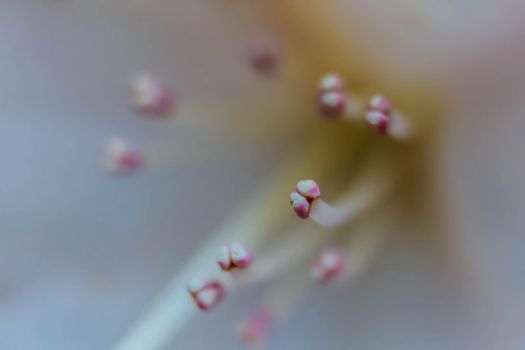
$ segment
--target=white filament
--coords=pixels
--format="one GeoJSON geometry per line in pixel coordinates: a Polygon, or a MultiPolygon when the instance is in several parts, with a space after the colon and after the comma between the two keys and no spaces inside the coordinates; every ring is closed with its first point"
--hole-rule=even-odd
{"type": "Polygon", "coordinates": [[[392,138],[399,141],[407,141],[413,139],[416,135],[416,131],[414,127],[408,120],[404,115],[397,112],[393,112],[391,116],[390,122],[387,133],[392,138]]]}
{"type": "Polygon", "coordinates": [[[395,188],[400,177],[400,171],[392,165],[390,160],[382,159],[382,157],[373,157],[358,178],[346,192],[342,195],[336,205],[329,205],[320,198],[314,201],[311,206],[310,218],[321,226],[328,227],[333,227],[341,225],[360,216],[367,211],[373,208],[390,192],[395,188]]]}
{"type": "MultiPolygon", "coordinates": [[[[225,242],[242,241],[255,253],[268,237],[280,233],[273,229],[282,219],[290,214],[289,205],[286,200],[278,200],[289,191],[289,184],[294,182],[300,175],[306,172],[315,176],[319,176],[324,172],[329,170],[330,165],[336,165],[341,158],[349,156],[339,152],[334,152],[329,149],[336,144],[327,145],[326,138],[321,136],[317,141],[312,143],[282,175],[276,177],[274,181],[255,194],[255,199],[249,202],[243,209],[221,228],[212,234],[211,238],[174,277],[154,303],[131,328],[112,350],[156,350],[163,349],[189,321],[197,311],[195,306],[191,300],[185,287],[187,282],[196,276],[210,277],[217,274],[217,266],[213,261],[218,247],[222,246],[225,242]]],[[[227,283],[232,283],[231,278],[227,283]]]]}
{"type": "Polygon", "coordinates": [[[400,204],[396,202],[391,202],[381,212],[368,218],[356,227],[356,233],[347,239],[344,248],[347,264],[345,268],[344,275],[340,278],[340,282],[350,282],[357,278],[370,266],[373,259],[379,252],[389,236],[389,233],[394,229],[396,222],[400,216],[400,204]]]}

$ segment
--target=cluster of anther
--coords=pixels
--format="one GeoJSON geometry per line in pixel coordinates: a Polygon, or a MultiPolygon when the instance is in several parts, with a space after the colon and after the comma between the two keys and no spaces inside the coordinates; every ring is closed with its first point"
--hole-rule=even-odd
{"type": "Polygon", "coordinates": [[[127,174],[138,169],[143,165],[144,161],[143,155],[136,149],[132,147],[129,143],[122,139],[118,138],[113,138],[108,141],[105,150],[105,157],[104,162],[108,170],[117,174],[127,174]]]}
{"type": "Polygon", "coordinates": [[[268,337],[272,323],[272,316],[270,312],[263,308],[255,311],[238,327],[238,334],[242,342],[246,345],[251,346],[255,346],[262,343],[268,337]]]}
{"type": "MultiPolygon", "coordinates": [[[[361,113],[356,110],[351,112],[352,108],[348,108],[350,101],[349,101],[351,94],[345,91],[343,79],[338,75],[334,73],[328,73],[322,77],[319,83],[316,96],[319,112],[325,117],[332,119],[338,119],[347,115],[351,115],[361,113]]],[[[373,95],[366,106],[365,117],[366,123],[380,134],[390,134],[394,130],[388,130],[394,116],[394,112],[389,101],[383,95],[373,95]]],[[[404,139],[410,136],[407,130],[403,129],[396,132],[390,136],[400,139],[404,139]]],[[[395,117],[405,122],[404,118],[400,115],[396,113],[395,117]]]]}
{"type": "Polygon", "coordinates": [[[225,290],[223,286],[219,281],[214,279],[210,279],[194,278],[188,282],[187,289],[199,309],[204,310],[210,310],[220,302],[223,298],[225,294],[225,290]]]}
{"type": "Polygon", "coordinates": [[[342,79],[339,75],[332,73],[327,73],[321,80],[318,87],[317,96],[317,101],[319,110],[322,115],[331,118],[338,118],[344,114],[347,102],[347,97],[344,91],[344,83],[342,79]]]}
{"type": "Polygon", "coordinates": [[[345,265],[345,259],[344,254],[333,248],[331,248],[324,251],[319,255],[312,268],[311,273],[313,279],[321,283],[327,282],[333,279],[341,274],[344,269],[345,265]]]}
{"type": "Polygon", "coordinates": [[[156,117],[166,117],[171,113],[174,107],[174,94],[157,79],[147,74],[142,73],[135,76],[131,81],[132,102],[135,108],[145,116],[156,117]]]}
{"type": "MultiPolygon", "coordinates": [[[[204,310],[209,310],[221,302],[225,294],[225,289],[221,281],[215,278],[211,279],[195,278],[187,284],[187,289],[199,309],[204,310]]],[[[229,271],[235,268],[246,268],[253,262],[253,257],[249,250],[239,243],[233,243],[227,246],[222,246],[217,253],[217,262],[220,268],[225,271],[229,271]]]]}
{"type": "Polygon", "coordinates": [[[367,111],[365,117],[367,123],[375,130],[380,133],[386,133],[388,129],[390,122],[392,111],[391,104],[386,98],[381,95],[374,95],[370,100],[367,106],[367,111]]]}
{"type": "MultiPolygon", "coordinates": [[[[141,73],[132,78],[130,83],[132,104],[137,111],[141,112],[144,116],[159,117],[166,117],[171,113],[174,107],[174,95],[155,78],[147,74],[141,73]]],[[[120,138],[112,138],[107,143],[104,152],[104,162],[107,169],[116,174],[129,174],[141,168],[144,164],[144,156],[138,149],[133,147],[126,141],[120,138]]]]}
{"type": "Polygon", "coordinates": [[[312,202],[320,197],[320,189],[316,182],[312,180],[300,180],[296,186],[295,191],[290,194],[290,198],[291,204],[293,209],[299,217],[304,219],[308,218],[310,213],[312,202]]]}
{"type": "Polygon", "coordinates": [[[261,41],[256,43],[249,48],[249,62],[254,72],[262,76],[269,77],[273,76],[277,72],[281,62],[281,53],[279,48],[276,44],[269,41],[261,41]]]}
{"type": "Polygon", "coordinates": [[[222,246],[219,250],[217,254],[217,262],[221,269],[225,271],[229,271],[235,268],[244,268],[248,267],[251,263],[253,258],[252,255],[245,247],[238,243],[234,243],[229,246],[222,246]]]}

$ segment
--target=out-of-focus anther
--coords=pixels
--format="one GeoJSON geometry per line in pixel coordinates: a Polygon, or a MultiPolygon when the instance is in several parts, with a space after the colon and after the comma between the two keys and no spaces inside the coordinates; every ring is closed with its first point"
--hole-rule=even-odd
{"type": "Polygon", "coordinates": [[[290,195],[290,199],[291,205],[293,209],[299,217],[304,219],[308,218],[310,211],[310,201],[300,194],[296,192],[292,192],[290,195]]]}
{"type": "Polygon", "coordinates": [[[308,179],[299,181],[296,186],[295,191],[290,194],[290,199],[291,205],[293,209],[299,217],[305,219],[309,217],[311,209],[312,202],[318,199],[321,194],[320,189],[316,182],[308,179]]]}
{"type": "Polygon", "coordinates": [[[311,273],[312,278],[316,281],[320,283],[327,282],[335,278],[340,275],[343,271],[345,267],[345,259],[344,254],[334,248],[330,248],[323,251],[317,258],[312,268],[311,273]]]}
{"type": "Polygon", "coordinates": [[[392,111],[390,102],[382,95],[374,95],[369,101],[367,107],[367,111],[365,115],[365,119],[368,125],[376,131],[382,134],[387,133],[389,127],[391,116],[392,111]]]}
{"type": "Polygon", "coordinates": [[[153,117],[167,117],[173,111],[175,100],[173,93],[156,78],[150,75],[143,73],[139,73],[132,78],[130,82],[133,106],[141,113],[146,116],[153,117]]]}
{"type": "Polygon", "coordinates": [[[272,323],[273,318],[269,311],[263,308],[255,311],[245,320],[241,323],[237,329],[238,336],[243,344],[247,346],[254,346],[259,345],[265,342],[269,335],[271,329],[272,323]]]}
{"type": "Polygon", "coordinates": [[[217,280],[213,279],[193,278],[187,284],[187,289],[199,309],[206,311],[211,309],[215,307],[223,299],[225,294],[225,290],[222,284],[217,280]]]}
{"type": "Polygon", "coordinates": [[[376,111],[381,112],[388,115],[390,114],[392,110],[390,102],[383,96],[381,95],[375,95],[371,97],[367,106],[367,110],[370,111],[376,111]]]}
{"type": "Polygon", "coordinates": [[[270,40],[266,39],[267,40],[260,40],[252,44],[248,51],[249,61],[252,68],[258,75],[269,77],[275,75],[275,74],[279,68],[282,58],[282,54],[280,48],[270,40]]]}
{"type": "Polygon", "coordinates": [[[374,95],[369,101],[367,107],[367,111],[365,115],[365,119],[368,125],[381,134],[385,134],[394,139],[401,140],[407,140],[414,137],[415,131],[410,122],[401,114],[393,109],[391,104],[388,99],[381,95],[374,95]]]}
{"type": "Polygon", "coordinates": [[[298,216],[304,219],[308,218],[310,213],[311,207],[311,203],[315,200],[319,198],[321,194],[320,189],[316,182],[312,180],[300,180],[296,186],[295,191],[290,194],[290,200],[292,207],[298,216]]]}
{"type": "Polygon", "coordinates": [[[252,253],[242,245],[238,243],[234,243],[229,246],[222,246],[219,250],[217,254],[217,262],[221,269],[225,271],[228,271],[234,268],[246,268],[252,263],[253,259],[252,253]]]}
{"type": "Polygon", "coordinates": [[[347,100],[347,96],[342,92],[333,91],[335,92],[326,92],[321,94],[318,98],[318,104],[319,110],[323,116],[330,118],[337,118],[342,117],[346,109],[347,100]]]}
{"type": "Polygon", "coordinates": [[[142,167],[144,163],[144,157],[138,150],[134,148],[126,141],[120,138],[114,137],[107,142],[104,153],[104,164],[109,171],[118,174],[128,174],[142,167]]]}
{"type": "Polygon", "coordinates": [[[334,73],[327,73],[320,81],[318,87],[316,97],[319,110],[322,115],[329,118],[339,118],[345,113],[347,102],[347,96],[343,90],[344,88],[344,83],[342,78],[338,75],[334,73]]]}
{"type": "Polygon", "coordinates": [[[342,78],[338,75],[334,73],[326,73],[321,79],[319,83],[318,90],[318,94],[321,95],[328,92],[343,92],[344,86],[344,82],[342,78]]]}
{"type": "Polygon", "coordinates": [[[387,132],[390,121],[390,116],[380,111],[368,111],[365,116],[365,119],[369,126],[371,127],[379,133],[383,134],[387,132]]]}
{"type": "Polygon", "coordinates": [[[390,169],[390,159],[381,160],[377,158],[372,158],[369,163],[364,166],[361,174],[357,176],[351,187],[341,194],[335,205],[331,205],[327,203],[320,197],[321,191],[315,182],[311,180],[303,180],[298,183],[296,187],[295,192],[291,194],[291,199],[292,207],[298,216],[302,218],[308,218],[320,225],[324,227],[332,227],[340,225],[361,215],[366,211],[375,206],[386,194],[392,190],[399,177],[398,172],[393,173],[385,180],[385,169],[390,169]]]}
{"type": "Polygon", "coordinates": [[[316,182],[312,180],[308,179],[306,180],[302,180],[297,183],[296,188],[297,193],[298,193],[307,198],[307,199],[314,200],[320,197],[321,194],[320,189],[316,182]]]}

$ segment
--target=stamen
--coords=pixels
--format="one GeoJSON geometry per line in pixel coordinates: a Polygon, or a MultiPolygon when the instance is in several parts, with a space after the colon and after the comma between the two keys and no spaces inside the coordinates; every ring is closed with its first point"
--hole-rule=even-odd
{"type": "Polygon", "coordinates": [[[376,111],[381,112],[388,115],[392,111],[390,102],[383,96],[381,95],[376,95],[372,96],[366,108],[370,111],[376,111]]]}
{"type": "MultiPolygon", "coordinates": [[[[304,277],[308,272],[308,268],[300,258],[301,266],[296,267],[293,271],[273,282],[263,297],[261,304],[270,317],[271,333],[281,324],[288,320],[294,310],[302,299],[309,285],[309,280],[304,277]]],[[[271,334],[267,333],[267,337],[271,334]]]]}
{"type": "Polygon", "coordinates": [[[338,74],[332,73],[327,73],[322,78],[319,83],[317,90],[316,96],[319,112],[324,116],[331,119],[340,119],[338,118],[356,119],[362,112],[362,106],[358,103],[356,98],[349,92],[344,90],[345,85],[343,79],[338,74]]]}
{"type": "Polygon", "coordinates": [[[321,194],[320,189],[316,182],[312,180],[303,180],[299,181],[296,187],[296,191],[303,196],[310,200],[314,200],[320,197],[321,194]]]}
{"type": "Polygon", "coordinates": [[[320,189],[316,182],[312,180],[302,180],[297,183],[294,193],[293,191],[290,195],[290,199],[291,203],[293,209],[299,217],[305,219],[310,217],[311,212],[312,204],[315,200],[319,200],[320,194],[320,189]]]}
{"type": "Polygon", "coordinates": [[[223,299],[225,292],[223,285],[217,280],[208,280],[200,278],[194,278],[189,281],[187,285],[187,289],[190,294],[195,302],[198,308],[205,311],[209,310],[215,307],[223,299]]]}
{"type": "Polygon", "coordinates": [[[216,259],[221,269],[227,271],[231,269],[232,267],[232,262],[230,258],[229,249],[227,246],[222,246],[217,253],[216,259]]]}
{"type": "Polygon", "coordinates": [[[318,97],[319,109],[322,115],[326,117],[334,118],[338,118],[342,116],[345,111],[346,107],[346,95],[342,92],[325,92],[318,97]]]}
{"type": "MultiPolygon", "coordinates": [[[[294,161],[268,184],[255,193],[252,200],[242,206],[240,212],[235,213],[227,222],[210,235],[211,239],[192,255],[191,259],[183,265],[151,306],[147,308],[134,324],[112,348],[114,350],[134,350],[138,349],[159,350],[165,348],[173,338],[177,336],[194,315],[196,309],[188,300],[184,286],[195,274],[211,276],[217,267],[209,263],[209,259],[223,242],[242,240],[253,249],[260,249],[264,242],[280,234],[276,227],[279,222],[286,219],[286,202],[276,203],[275,199],[286,190],[287,184],[300,174],[305,172],[317,176],[327,173],[341,161],[348,158],[349,154],[335,151],[348,143],[338,137],[327,142],[325,136],[331,135],[332,131],[324,131],[326,135],[319,135],[309,146],[304,148],[294,161]]],[[[293,274],[286,277],[287,288],[278,287],[275,291],[275,298],[267,304],[276,306],[271,308],[272,314],[289,312],[307,285],[303,274],[293,274]],[[289,287],[294,290],[288,292],[289,287]]],[[[289,255],[283,255],[283,262],[276,263],[269,273],[264,272],[266,279],[274,271],[280,272],[285,263],[290,261],[289,255]]],[[[315,239],[322,239],[324,235],[314,234],[315,239]]],[[[303,245],[294,244],[298,248],[303,245]]],[[[233,277],[230,283],[235,283],[233,277]]]]}
{"type": "Polygon", "coordinates": [[[124,140],[120,138],[114,137],[107,142],[105,149],[104,162],[106,167],[109,171],[119,175],[128,174],[142,167],[145,159],[141,153],[130,145],[124,140]]]}
{"type": "Polygon", "coordinates": [[[171,91],[163,85],[162,85],[160,81],[153,77],[144,73],[140,73],[133,77],[131,81],[132,105],[140,112],[146,116],[155,117],[167,117],[172,112],[174,105],[174,97],[171,91]]]}
{"type": "Polygon", "coordinates": [[[404,140],[411,139],[415,133],[414,129],[406,118],[401,114],[393,110],[389,101],[383,95],[374,95],[370,100],[367,106],[367,111],[365,115],[365,119],[369,126],[370,126],[379,133],[386,134],[391,137],[398,140],[404,140]]]}
{"type": "Polygon", "coordinates": [[[272,283],[268,290],[263,297],[262,306],[237,328],[237,333],[243,343],[250,346],[258,346],[263,345],[278,324],[282,323],[289,318],[292,312],[300,301],[304,293],[308,286],[308,280],[303,277],[306,272],[303,263],[300,268],[295,270],[286,276],[283,276],[272,283]]]}
{"type": "Polygon", "coordinates": [[[319,84],[318,90],[318,94],[323,94],[327,92],[342,92],[344,88],[344,82],[342,78],[338,75],[334,73],[328,73],[324,76],[323,76],[319,84]]]}
{"type": "Polygon", "coordinates": [[[276,280],[272,285],[262,304],[263,306],[255,312],[237,328],[237,333],[244,345],[253,346],[261,345],[266,341],[275,325],[288,317],[294,305],[298,302],[309,282],[303,277],[307,272],[307,265],[304,261],[313,254],[319,245],[328,240],[331,234],[321,235],[318,228],[309,227],[299,229],[295,232],[289,232],[281,237],[272,245],[272,249],[266,250],[250,269],[249,274],[240,275],[234,280],[237,287],[257,284],[270,279],[276,280]],[[301,234],[301,244],[297,244],[297,234],[301,234]]]}
{"type": "Polygon", "coordinates": [[[292,192],[290,195],[290,201],[293,209],[299,217],[305,219],[309,217],[310,211],[310,203],[305,197],[300,194],[296,192],[292,192]]]}
{"type": "Polygon", "coordinates": [[[362,172],[351,185],[350,189],[341,195],[337,205],[332,206],[326,203],[320,196],[320,192],[319,188],[315,182],[311,180],[304,180],[299,182],[296,188],[295,194],[292,193],[292,206],[297,215],[302,218],[308,217],[320,225],[326,227],[330,227],[337,226],[359,216],[368,209],[372,208],[389,192],[393,189],[401,177],[401,173],[406,169],[393,168],[392,161],[387,155],[375,154],[369,161],[369,163],[365,164],[362,172]],[[390,176],[385,177],[385,174],[390,174],[390,176]]]}
{"type": "Polygon", "coordinates": [[[346,96],[343,90],[344,84],[343,79],[338,75],[334,73],[327,73],[321,80],[318,87],[317,96],[318,105],[320,113],[324,116],[332,118],[338,118],[343,115],[346,105],[346,96]]]}
{"type": "Polygon", "coordinates": [[[250,47],[249,52],[249,57],[250,63],[254,71],[260,75],[264,76],[269,77],[274,75],[278,69],[280,64],[282,54],[277,46],[269,41],[260,41],[255,43],[250,47]]]}
{"type": "Polygon", "coordinates": [[[394,229],[399,219],[401,211],[403,210],[403,203],[398,200],[392,201],[388,201],[382,208],[357,223],[354,234],[347,238],[343,248],[345,254],[347,265],[344,271],[337,281],[343,283],[352,281],[362,275],[372,262],[376,255],[378,255],[381,249],[394,229]]]}
{"type": "Polygon", "coordinates": [[[235,286],[251,286],[262,283],[280,276],[287,275],[291,270],[304,267],[304,261],[315,252],[318,246],[330,238],[330,233],[320,234],[320,228],[312,226],[301,227],[291,232],[287,232],[270,244],[270,246],[259,253],[259,257],[250,267],[250,271],[235,271],[231,274],[234,280],[235,286]],[[301,235],[301,244],[297,244],[297,236],[301,235]]]}
{"type": "Polygon", "coordinates": [[[387,131],[390,121],[390,116],[380,111],[368,111],[365,116],[365,119],[368,124],[375,130],[379,133],[383,134],[387,131]]]}
{"type": "Polygon", "coordinates": [[[234,243],[229,246],[222,246],[217,254],[217,262],[222,270],[229,271],[234,268],[246,268],[252,263],[253,257],[252,255],[245,247],[238,243],[234,243]]]}
{"type": "Polygon", "coordinates": [[[329,281],[335,278],[341,274],[345,267],[345,261],[344,254],[333,248],[331,248],[324,251],[319,255],[314,264],[311,271],[311,275],[314,280],[320,283],[324,283],[329,281]]]}
{"type": "Polygon", "coordinates": [[[242,343],[247,346],[254,346],[262,344],[268,338],[271,328],[273,322],[273,318],[270,312],[266,308],[262,308],[255,311],[245,320],[240,324],[237,330],[238,335],[242,343]]]}
{"type": "Polygon", "coordinates": [[[249,266],[253,260],[253,256],[252,255],[245,247],[238,243],[233,243],[230,248],[230,257],[233,264],[237,267],[241,268],[245,268],[249,266]]]}

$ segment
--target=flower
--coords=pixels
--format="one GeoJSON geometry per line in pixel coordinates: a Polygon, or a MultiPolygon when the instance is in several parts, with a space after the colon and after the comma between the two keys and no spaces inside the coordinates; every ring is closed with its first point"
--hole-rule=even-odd
{"type": "Polygon", "coordinates": [[[228,347],[229,331],[254,308],[269,313],[277,346],[286,342],[298,348],[342,348],[348,343],[361,348],[392,346],[417,349],[427,346],[429,336],[439,348],[521,348],[523,321],[521,254],[523,166],[520,161],[523,100],[522,7],[510,1],[477,3],[474,11],[470,2],[330,2],[301,1],[292,5],[274,1],[248,3],[191,1],[162,2],[156,0],[126,4],[98,2],[6,5],[14,10],[3,24],[13,26],[20,38],[8,40],[5,68],[4,135],[12,145],[6,161],[4,261],[7,275],[22,292],[8,302],[5,326],[25,335],[29,324],[33,335],[5,337],[10,348],[110,348],[115,340],[119,349],[228,347]],[[123,81],[139,68],[146,68],[179,93],[183,108],[175,118],[150,122],[129,112],[123,81]],[[143,146],[149,170],[120,183],[98,176],[94,161],[108,132],[117,132],[143,146]],[[278,68],[269,80],[253,72],[246,52],[252,34],[272,28],[283,46],[278,68]],[[320,118],[315,92],[320,78],[330,70],[345,79],[345,114],[329,121],[320,118]],[[336,247],[346,259],[345,269],[330,284],[319,286],[308,278],[318,255],[327,247],[336,247]],[[365,124],[365,104],[377,93],[384,94],[403,118],[390,118],[386,134],[374,134],[365,124]],[[300,179],[314,179],[322,188],[322,197],[308,203],[309,220],[299,220],[289,208],[288,196],[300,179]],[[257,257],[248,268],[221,271],[213,257],[221,245],[242,241],[257,257]],[[193,289],[188,293],[186,283],[195,275],[221,282],[200,301],[215,303],[225,291],[225,301],[206,314],[199,314],[193,289]],[[160,297],[125,334],[119,334],[171,272],[177,273],[160,297]],[[68,346],[56,346],[53,339],[66,339],[68,346]]]}
{"type": "MultiPolygon", "coordinates": [[[[400,221],[412,230],[423,208],[411,208],[412,201],[427,197],[421,193],[416,195],[408,184],[421,182],[432,162],[427,151],[433,147],[434,135],[433,125],[452,122],[443,116],[442,111],[449,108],[446,91],[451,81],[436,78],[442,71],[410,66],[415,62],[402,50],[396,49],[392,55],[384,55],[385,48],[398,42],[395,37],[385,35],[384,46],[379,45],[379,40],[368,46],[371,38],[358,42],[342,39],[348,31],[339,27],[334,19],[346,15],[346,10],[334,14],[329,10],[319,11],[319,5],[307,2],[297,16],[292,16],[306,32],[321,33],[323,37],[337,38],[335,46],[332,41],[317,43],[313,48],[309,42],[288,57],[311,57],[312,52],[321,53],[326,63],[338,55],[331,68],[347,80],[365,81],[366,88],[355,88],[350,92],[364,103],[378,90],[387,94],[395,110],[402,109],[404,114],[391,112],[383,107],[386,103],[377,103],[372,96],[365,120],[390,138],[373,134],[359,126],[355,118],[338,124],[324,125],[320,122],[296,123],[300,130],[293,141],[306,143],[313,139],[312,146],[302,146],[303,153],[290,161],[291,165],[274,178],[275,185],[262,188],[242,211],[233,215],[234,219],[213,234],[213,240],[201,250],[199,266],[192,264],[177,277],[182,279],[193,270],[205,271],[212,275],[217,274],[204,263],[212,248],[218,240],[243,239],[257,254],[268,258],[253,265],[253,271],[245,271],[256,281],[276,279],[283,274],[299,274],[314,254],[327,244],[337,240],[351,269],[346,274],[346,280],[355,280],[367,268],[385,240],[385,235],[400,221]],[[304,226],[284,232],[274,232],[281,224],[290,227],[304,224],[291,222],[282,212],[282,196],[291,189],[289,183],[309,176],[323,183],[323,193],[330,197],[340,198],[342,210],[334,210],[315,196],[311,199],[299,187],[290,196],[293,208],[302,219],[322,212],[313,219],[323,227],[342,225],[341,229],[327,232],[320,228],[312,228],[309,234],[304,226]],[[265,265],[275,261],[300,261],[294,270],[290,267],[275,269],[269,274],[260,272],[273,270],[265,265]],[[301,26],[305,17],[308,23],[321,23],[321,25],[301,26]],[[404,85],[404,74],[414,80],[404,85]],[[349,44],[339,51],[341,41],[349,44]],[[284,237],[294,236],[290,245],[284,237]],[[325,14],[331,21],[319,20],[325,14]],[[381,49],[381,55],[374,50],[378,45],[381,49]],[[268,247],[266,241],[274,242],[268,247]]],[[[335,92],[329,91],[316,95],[322,113],[341,115],[344,109],[344,95],[338,91],[337,101],[330,95],[325,105],[338,107],[335,111],[324,109],[324,96],[335,92]]],[[[156,334],[147,322],[138,327],[118,350],[130,348],[136,341],[143,346],[141,335],[154,333],[159,344],[165,335],[156,334]]],[[[177,278],[159,305],[167,305],[183,297],[177,292],[177,278]]],[[[170,319],[170,337],[181,328],[185,318],[170,319]]],[[[263,307],[274,313],[283,302],[270,298],[263,307]]],[[[379,21],[378,30],[384,34],[380,19],[389,16],[368,9],[375,23],[379,21]]],[[[243,285],[242,279],[228,280],[229,288],[234,290],[243,285]]],[[[147,318],[154,318],[168,311],[157,307],[147,318]]],[[[294,290],[290,297],[297,300],[301,294],[294,290]]],[[[430,49],[428,55],[429,61],[437,62],[430,49]]],[[[274,318],[282,322],[287,313],[274,318]]],[[[331,5],[326,8],[333,10],[338,5],[331,5]]],[[[319,69],[312,62],[312,71],[319,69]]],[[[305,81],[313,81],[306,74],[305,81]]],[[[452,65],[440,69],[452,69],[452,65]]],[[[312,84],[309,90],[316,91],[312,84]]],[[[297,61],[290,64],[301,64],[297,61]]]]}

